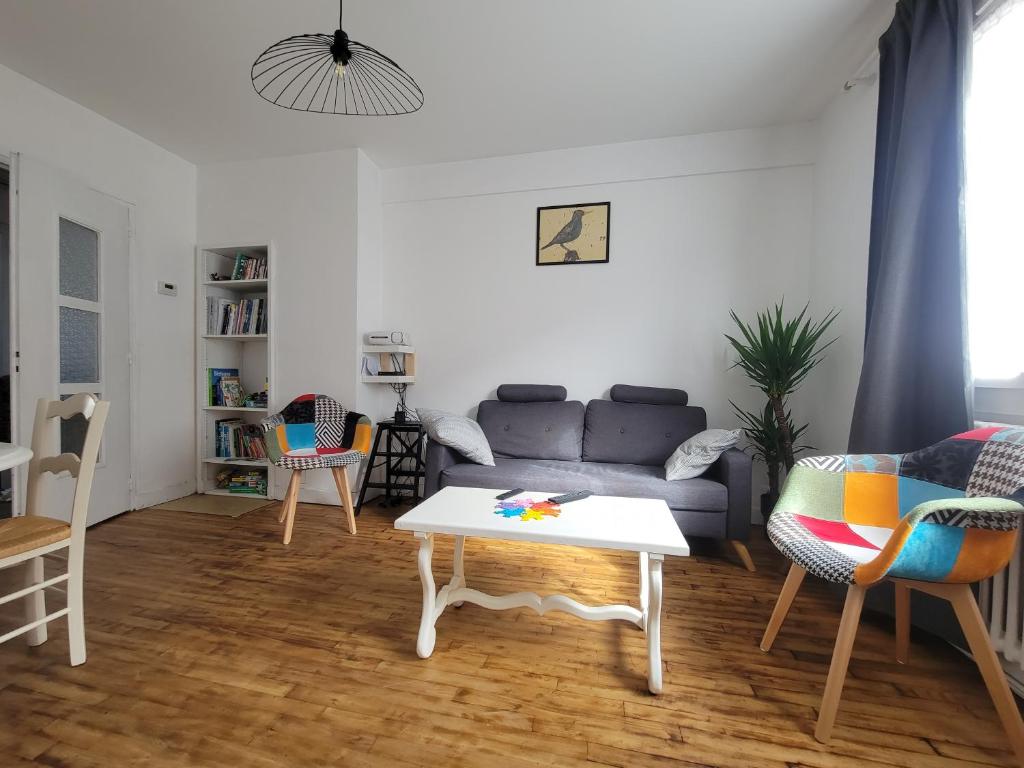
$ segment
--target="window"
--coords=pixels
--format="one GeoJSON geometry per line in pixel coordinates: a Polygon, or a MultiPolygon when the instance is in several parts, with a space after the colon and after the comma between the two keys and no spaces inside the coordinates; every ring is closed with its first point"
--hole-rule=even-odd
{"type": "MultiPolygon", "coordinates": [[[[99,232],[65,218],[59,218],[59,284],[58,299],[59,355],[59,379],[58,390],[61,400],[80,392],[97,393],[102,390],[101,352],[102,307],[99,292],[100,259],[99,232]]],[[[61,451],[81,454],[87,421],[79,416],[61,423],[61,451]]]]}
{"type": "Polygon", "coordinates": [[[977,384],[1024,387],[1024,326],[1022,322],[1020,290],[1024,285],[1024,83],[1024,4],[1021,0],[993,1],[981,7],[990,14],[979,26],[975,41],[971,90],[967,104],[966,126],[967,190],[966,200],[968,295],[971,367],[977,384]]]}

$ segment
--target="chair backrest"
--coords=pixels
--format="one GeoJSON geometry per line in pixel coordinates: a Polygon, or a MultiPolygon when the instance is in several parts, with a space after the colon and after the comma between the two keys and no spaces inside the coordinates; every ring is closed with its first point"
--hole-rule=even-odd
{"type": "Polygon", "coordinates": [[[38,400],[33,430],[32,445],[33,456],[29,464],[26,500],[26,515],[40,515],[43,511],[40,499],[43,474],[50,473],[57,475],[66,471],[76,479],[71,515],[72,537],[76,538],[83,534],[86,526],[89,500],[102,433],[109,410],[110,402],[98,400],[90,394],[80,393],[63,400],[52,401],[42,398],[38,400]],[[59,422],[79,415],[89,422],[80,456],[70,452],[58,453],[60,443],[59,422]]]}
{"type": "Polygon", "coordinates": [[[298,450],[324,450],[349,449],[368,453],[372,428],[368,417],[347,409],[331,397],[318,394],[304,394],[296,398],[283,408],[281,412],[263,420],[262,425],[267,437],[268,456],[275,461],[281,453],[298,450]]]}

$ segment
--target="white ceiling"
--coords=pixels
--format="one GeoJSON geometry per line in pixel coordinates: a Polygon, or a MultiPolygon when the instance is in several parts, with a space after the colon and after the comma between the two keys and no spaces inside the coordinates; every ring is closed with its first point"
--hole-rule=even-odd
{"type": "Polygon", "coordinates": [[[423,110],[411,116],[378,118],[331,116],[291,112],[262,101],[252,89],[249,72],[254,58],[271,43],[293,34],[334,31],[337,19],[336,0],[0,0],[0,62],[196,163],[201,163],[361,147],[384,167],[519,153],[792,122],[816,117],[865,57],[893,0],[347,0],[344,24],[349,35],[390,55],[416,78],[427,96],[423,110]]]}

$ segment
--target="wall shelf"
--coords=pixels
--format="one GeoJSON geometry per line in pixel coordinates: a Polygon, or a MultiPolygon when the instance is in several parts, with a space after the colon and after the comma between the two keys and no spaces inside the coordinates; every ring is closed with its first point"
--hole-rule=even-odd
{"type": "Polygon", "coordinates": [[[361,382],[368,384],[410,384],[415,383],[416,365],[416,356],[414,347],[407,345],[381,345],[363,344],[362,353],[364,358],[376,358],[377,371],[398,371],[405,375],[367,375],[364,362],[364,372],[361,376],[361,382]]]}
{"type": "Polygon", "coordinates": [[[371,376],[363,375],[361,378],[362,383],[371,384],[406,384],[415,383],[415,376],[371,376]]]}

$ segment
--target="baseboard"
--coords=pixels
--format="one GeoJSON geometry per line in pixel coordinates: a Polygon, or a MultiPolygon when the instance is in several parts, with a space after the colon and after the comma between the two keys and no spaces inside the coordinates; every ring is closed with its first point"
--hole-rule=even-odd
{"type": "Polygon", "coordinates": [[[337,489],[326,489],[301,487],[299,495],[299,503],[321,504],[335,506],[340,506],[341,504],[337,489]]]}
{"type": "Polygon", "coordinates": [[[196,483],[194,479],[151,490],[137,492],[132,509],[141,509],[160,504],[190,495],[196,492],[196,483]]]}

